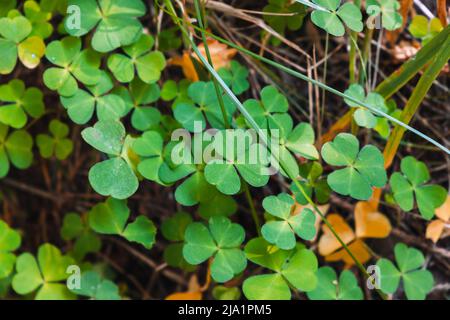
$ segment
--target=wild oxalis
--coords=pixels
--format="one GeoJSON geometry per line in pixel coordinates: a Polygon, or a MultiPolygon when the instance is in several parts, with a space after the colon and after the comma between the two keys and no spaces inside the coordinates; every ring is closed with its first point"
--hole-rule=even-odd
{"type": "MultiPolygon", "coordinates": [[[[448,73],[450,38],[444,10],[437,10],[435,20],[418,15],[410,19],[411,8],[397,1],[282,0],[244,1],[233,7],[226,1],[174,1],[110,0],[26,1],[4,0],[0,5],[0,163],[0,296],[7,298],[64,299],[86,298],[91,299],[156,298],[179,299],[316,299],[335,300],[444,298],[440,288],[446,286],[448,253],[441,239],[448,235],[448,177],[440,172],[448,169],[444,119],[448,89],[438,75],[448,73]],[[405,44],[418,51],[408,62],[398,53],[405,44]],[[415,75],[419,81],[406,86],[415,75]]],[[[178,313],[210,316],[214,309],[184,305],[178,313]]]]}

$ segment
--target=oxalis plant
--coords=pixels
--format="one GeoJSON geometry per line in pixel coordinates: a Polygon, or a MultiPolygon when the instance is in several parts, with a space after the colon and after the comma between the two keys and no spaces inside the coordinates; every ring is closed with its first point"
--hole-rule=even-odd
{"type": "Polygon", "coordinates": [[[448,91],[439,77],[450,57],[449,27],[421,17],[406,21],[398,1],[281,0],[245,1],[231,5],[214,1],[70,0],[64,1],[4,0],[0,4],[0,183],[0,297],[10,299],[79,299],[110,300],[155,298],[162,299],[335,300],[444,298],[435,285],[447,282],[447,270],[441,270],[446,251],[439,240],[447,235],[449,215],[447,149],[440,141],[443,98],[442,90],[448,91]],[[422,41],[415,57],[407,61],[379,60],[386,30],[390,32],[390,46],[396,47],[395,36],[408,40],[407,30],[422,41]],[[314,34],[314,48],[297,44],[303,37],[314,34]],[[246,21],[251,38],[241,32],[240,18],[246,21]],[[414,86],[404,86],[416,75],[414,86]]]}

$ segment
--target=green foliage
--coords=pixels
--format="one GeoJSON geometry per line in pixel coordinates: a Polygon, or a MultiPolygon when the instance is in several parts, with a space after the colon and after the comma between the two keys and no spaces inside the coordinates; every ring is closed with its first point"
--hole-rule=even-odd
{"type": "Polygon", "coordinates": [[[31,69],[36,68],[45,52],[45,45],[42,39],[37,36],[31,35],[33,27],[29,20],[18,13],[7,17],[0,18],[0,50],[2,53],[2,59],[0,59],[0,74],[4,75],[12,72],[16,66],[18,58],[26,67],[31,69]]]}
{"type": "Polygon", "coordinates": [[[130,210],[128,209],[126,201],[109,198],[104,202],[98,204],[92,208],[88,215],[89,225],[95,232],[102,234],[115,235],[119,235],[132,242],[136,242],[144,246],[145,248],[149,249],[155,244],[156,228],[151,220],[144,216],[138,216],[132,223],[127,223],[130,215],[130,210]]]}
{"type": "Polygon", "coordinates": [[[433,18],[430,20],[426,17],[422,15],[415,15],[411,22],[411,23],[408,29],[413,36],[417,38],[421,39],[423,45],[425,45],[432,39],[441,31],[444,29],[439,18],[433,18]]]}
{"type": "MultiPolygon", "coordinates": [[[[286,30],[295,31],[300,29],[303,24],[304,18],[306,15],[306,11],[305,6],[299,3],[286,0],[269,0],[267,5],[263,8],[263,12],[265,12],[264,19],[273,29],[282,35],[285,35],[286,30]]],[[[272,37],[272,44],[277,45],[281,42],[277,39],[272,37]]]]}
{"type": "Polygon", "coordinates": [[[12,273],[16,259],[16,257],[13,252],[19,248],[21,244],[21,237],[19,233],[15,230],[9,227],[4,221],[0,220],[0,279],[3,279],[7,277],[12,273]]]}
{"type": "Polygon", "coordinates": [[[13,276],[12,286],[15,292],[21,295],[26,295],[36,291],[35,300],[67,300],[76,298],[68,289],[66,285],[60,282],[66,280],[69,275],[66,271],[68,267],[74,263],[71,257],[62,255],[59,249],[47,243],[40,246],[38,250],[37,260],[31,253],[23,253],[17,258],[16,267],[17,273],[13,276]]]}
{"type": "MultiPolygon", "coordinates": [[[[365,94],[364,89],[361,85],[357,84],[352,84],[344,93],[349,96],[360,101],[362,101],[380,111],[386,113],[388,112],[388,108],[383,97],[379,94],[375,92],[370,92],[366,97],[365,94]]],[[[362,107],[355,103],[345,98],[345,101],[350,107],[357,108],[353,115],[355,121],[359,126],[367,128],[374,128],[377,124],[380,118],[376,116],[373,112],[364,107],[362,107]]]]}
{"type": "Polygon", "coordinates": [[[168,28],[160,31],[158,35],[158,39],[159,49],[164,52],[172,50],[175,50],[180,48],[182,44],[182,41],[180,35],[178,31],[178,28],[174,27],[170,28],[168,28]]]}
{"type": "Polygon", "coordinates": [[[61,236],[64,240],[68,241],[72,240],[74,242],[72,250],[72,256],[78,261],[82,261],[88,253],[94,253],[99,251],[101,247],[101,242],[99,238],[89,227],[87,219],[85,215],[81,216],[76,213],[69,213],[64,216],[63,225],[61,229],[61,236]]]}
{"type": "Polygon", "coordinates": [[[252,300],[287,300],[291,299],[291,291],[290,287],[307,292],[314,290],[317,285],[317,278],[316,274],[318,266],[317,259],[313,252],[306,249],[300,245],[296,248],[292,250],[282,250],[270,244],[261,238],[256,238],[249,241],[245,248],[245,253],[248,260],[263,267],[274,271],[274,273],[258,275],[247,278],[243,284],[243,292],[247,299],[252,300]]]}
{"type": "Polygon", "coordinates": [[[117,121],[107,120],[109,121],[99,121],[92,127],[87,128],[82,131],[82,138],[89,144],[96,149],[109,155],[109,159],[96,164],[89,170],[89,180],[95,191],[104,196],[111,196],[118,199],[126,199],[136,192],[139,184],[136,176],[131,166],[131,161],[128,154],[132,141],[131,136],[126,136],[126,132],[122,123],[117,121]]]}
{"type": "Polygon", "coordinates": [[[122,97],[125,102],[127,112],[132,109],[131,122],[132,126],[137,130],[144,131],[156,126],[161,122],[161,114],[159,110],[150,105],[154,103],[160,98],[161,91],[157,84],[147,84],[137,79],[136,79],[130,83],[129,91],[125,89],[121,92],[116,92],[122,97]]]}
{"type": "Polygon", "coordinates": [[[165,67],[166,64],[164,56],[160,51],[150,51],[154,44],[153,36],[142,34],[138,41],[132,45],[122,48],[126,55],[120,54],[113,54],[108,57],[108,67],[114,75],[117,80],[124,83],[130,83],[135,77],[135,69],[138,76],[142,81],[149,84],[154,83],[159,80],[162,71],[165,67]]]}
{"type": "Polygon", "coordinates": [[[112,281],[103,279],[101,277],[97,272],[93,271],[87,271],[81,275],[80,283],[82,288],[78,289],[73,289],[72,292],[80,296],[84,296],[94,300],[121,300],[119,293],[119,289],[112,281]]]}
{"type": "Polygon", "coordinates": [[[359,151],[359,141],[354,135],[343,133],[337,136],[333,141],[325,144],[322,149],[321,153],[325,162],[333,166],[345,166],[345,168],[333,172],[327,177],[327,181],[332,190],[345,196],[349,195],[353,198],[360,200],[368,200],[372,194],[372,187],[383,187],[387,181],[387,176],[384,167],[384,161],[383,156],[379,150],[373,145],[367,145],[359,151]]]}
{"type": "Polygon", "coordinates": [[[366,4],[367,12],[369,15],[373,15],[377,16],[381,14],[381,21],[382,27],[386,29],[391,31],[400,28],[402,25],[403,19],[401,15],[398,11],[400,8],[400,3],[396,0],[368,0],[366,4]]]}
{"type": "Polygon", "coordinates": [[[2,104],[0,107],[0,123],[10,126],[17,129],[23,128],[27,122],[27,115],[28,115],[35,119],[40,117],[43,115],[45,108],[43,100],[43,94],[38,88],[34,87],[26,88],[24,82],[21,80],[15,79],[6,84],[0,85],[0,101],[2,104]]]}
{"type": "Polygon", "coordinates": [[[49,44],[45,53],[46,58],[57,67],[52,67],[46,70],[43,75],[44,83],[49,89],[57,91],[60,96],[65,97],[70,97],[76,94],[78,89],[77,80],[86,85],[93,86],[99,82],[102,74],[99,69],[100,63],[100,57],[90,49],[81,50],[82,48],[81,39],[73,37],[66,37],[61,40],[57,40],[53,41],[49,44]]]}
{"type": "MultiPolygon", "coordinates": [[[[324,204],[328,202],[331,191],[325,178],[321,176],[323,172],[323,168],[319,162],[309,162],[299,166],[301,179],[298,182],[302,187],[305,193],[316,202],[320,204],[324,204]]],[[[295,196],[296,201],[302,205],[306,205],[309,203],[301,191],[297,187],[296,183],[292,183],[290,188],[295,196]]]]}
{"type": "Polygon", "coordinates": [[[218,70],[218,73],[224,81],[232,90],[236,95],[240,95],[249,89],[250,85],[247,79],[249,74],[248,69],[240,64],[236,61],[231,61],[229,68],[222,68],[218,70]]]}
{"type": "Polygon", "coordinates": [[[32,148],[33,144],[33,140],[30,134],[23,130],[17,130],[8,135],[9,129],[6,125],[0,124],[0,178],[4,177],[8,174],[10,167],[10,163],[18,169],[26,169],[31,165],[33,158],[32,148]]]}
{"type": "Polygon", "coordinates": [[[219,286],[215,286],[212,292],[214,298],[218,300],[239,300],[241,297],[241,293],[238,287],[229,287],[218,285],[219,286]]]}
{"type": "Polygon", "coordinates": [[[214,280],[218,282],[225,282],[230,280],[246,268],[247,262],[244,253],[240,248],[240,246],[244,240],[245,236],[244,229],[239,224],[233,223],[228,219],[224,217],[212,217],[209,221],[208,227],[201,223],[195,222],[188,225],[185,232],[185,244],[183,248],[183,255],[187,262],[194,265],[198,265],[212,257],[211,270],[211,275],[214,280]]]}
{"type": "Polygon", "coordinates": [[[168,240],[172,242],[165,248],[164,253],[164,259],[170,266],[175,267],[181,268],[188,271],[191,271],[195,269],[195,266],[191,265],[184,259],[183,255],[184,237],[187,226],[192,222],[192,217],[188,213],[182,212],[177,212],[174,216],[167,219],[162,222],[161,227],[161,232],[164,237],[168,240]]]}
{"type": "Polygon", "coordinates": [[[91,120],[95,109],[98,120],[117,120],[126,114],[126,106],[124,101],[121,96],[111,92],[114,86],[113,82],[109,75],[106,72],[102,71],[97,83],[91,86],[87,86],[89,92],[79,88],[71,97],[61,97],[61,102],[66,109],[71,120],[78,124],[84,124],[91,120]]]}
{"type": "Polygon", "coordinates": [[[51,136],[47,134],[41,134],[37,135],[36,139],[36,143],[39,148],[40,153],[43,158],[49,158],[55,155],[57,159],[62,160],[66,159],[73,151],[73,142],[67,137],[69,133],[69,127],[65,124],[58,120],[52,120],[49,125],[49,129],[51,136]]]}
{"type": "Polygon", "coordinates": [[[263,207],[269,214],[277,218],[276,220],[270,221],[263,225],[261,229],[261,232],[265,240],[277,246],[281,249],[288,250],[293,249],[296,245],[295,235],[296,235],[305,240],[309,240],[313,239],[316,233],[315,222],[316,217],[310,209],[303,209],[301,213],[294,215],[292,213],[293,206],[295,203],[294,199],[286,193],[282,193],[277,196],[268,196],[263,201],[263,207]]]}
{"type": "Polygon", "coordinates": [[[380,270],[380,288],[383,292],[391,294],[396,292],[402,278],[406,297],[410,300],[423,300],[433,287],[434,283],[433,275],[428,270],[421,268],[425,261],[423,254],[417,249],[407,247],[404,243],[397,243],[394,249],[397,267],[389,260],[383,258],[377,261],[377,265],[380,270]]]}
{"type": "Polygon", "coordinates": [[[68,0],[68,6],[74,5],[79,6],[81,17],[72,16],[68,16],[65,21],[65,29],[70,35],[79,37],[84,35],[95,29],[91,42],[93,49],[99,52],[109,52],[122,46],[128,46],[138,41],[142,33],[143,27],[138,18],[146,14],[146,7],[141,0],[101,0],[97,1],[85,0],[68,0]],[[77,27],[75,22],[78,18],[81,23],[80,28],[77,27]]]}
{"type": "Polygon", "coordinates": [[[308,298],[312,300],[362,300],[364,296],[355,276],[351,271],[345,270],[341,273],[338,281],[336,273],[331,267],[322,267],[317,270],[318,284],[316,289],[307,293],[308,298]]]}
{"type": "MultiPolygon", "coordinates": [[[[226,129],[224,124],[223,117],[218,97],[217,97],[213,82],[203,82],[199,81],[191,84],[188,89],[188,95],[192,102],[181,102],[176,105],[174,109],[174,118],[183,125],[183,127],[191,132],[194,132],[194,122],[200,122],[202,130],[206,128],[206,119],[212,127],[219,129],[226,129]]],[[[229,124],[232,120],[232,116],[236,108],[230,98],[222,93],[228,122],[229,124]]]]}
{"type": "Polygon", "coordinates": [[[134,141],[132,148],[135,153],[139,156],[141,160],[138,165],[137,169],[140,174],[147,179],[153,181],[163,184],[159,177],[159,171],[164,161],[163,156],[163,146],[164,142],[161,136],[158,132],[154,131],[147,131],[142,134],[143,135],[134,141]]]}
{"type": "Polygon", "coordinates": [[[434,215],[435,209],[440,207],[445,201],[447,196],[447,192],[442,186],[426,184],[424,184],[430,180],[429,172],[425,164],[411,156],[408,156],[401,160],[401,172],[395,172],[390,179],[390,185],[393,192],[394,198],[398,205],[405,211],[411,211],[414,206],[414,197],[416,200],[418,209],[422,216],[429,221],[434,215]]]}
{"type": "Polygon", "coordinates": [[[316,9],[312,12],[311,17],[312,22],[317,26],[323,29],[330,34],[336,36],[343,36],[345,33],[344,23],[349,28],[354,31],[359,32],[363,30],[362,15],[360,9],[354,4],[350,2],[340,5],[341,1],[339,0],[313,0],[313,2],[325,10],[316,9]]]}

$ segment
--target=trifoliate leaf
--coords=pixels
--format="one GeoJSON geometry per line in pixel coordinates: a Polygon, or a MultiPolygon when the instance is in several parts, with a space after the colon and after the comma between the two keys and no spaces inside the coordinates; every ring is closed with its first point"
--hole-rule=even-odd
{"type": "Polygon", "coordinates": [[[345,166],[346,168],[335,171],[328,176],[327,181],[330,187],[336,192],[343,195],[349,195],[354,198],[360,200],[368,200],[372,194],[372,187],[382,187],[386,184],[387,178],[386,172],[384,168],[384,158],[380,151],[375,147],[371,145],[367,145],[359,151],[359,142],[356,137],[350,134],[341,133],[331,142],[325,144],[322,149],[322,156],[325,162],[334,166],[345,166]]]}

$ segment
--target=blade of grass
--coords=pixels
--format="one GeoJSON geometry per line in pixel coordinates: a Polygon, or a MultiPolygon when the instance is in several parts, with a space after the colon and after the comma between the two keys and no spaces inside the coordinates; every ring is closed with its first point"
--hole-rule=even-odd
{"type": "MultiPolygon", "coordinates": [[[[218,82],[223,89],[234,102],[239,110],[257,133],[265,145],[269,148],[270,144],[268,143],[266,135],[262,131],[243,105],[221,78],[215,70],[201,54],[194,41],[189,37],[188,37],[191,41],[192,48],[205,67],[218,82]]],[[[333,234],[352,259],[363,274],[368,278],[371,278],[367,271],[358,259],[356,258],[348,247],[339,236],[331,224],[325,216],[319,209],[309,196],[308,196],[303,187],[296,178],[290,173],[279,159],[275,159],[283,170],[287,173],[290,179],[292,180],[308,202],[314,209],[316,212],[323,220],[333,234]]],[[[169,0],[165,0],[167,7],[171,9],[171,14],[173,18],[177,17],[174,9],[169,0]]],[[[180,23],[178,18],[174,20],[175,22],[183,33],[188,34],[188,32],[180,23]]],[[[377,289],[377,291],[384,300],[387,296],[377,289]]]]}
{"type": "MultiPolygon", "coordinates": [[[[379,116],[381,116],[396,124],[401,126],[434,145],[446,153],[450,155],[450,150],[443,145],[419,131],[395,118],[366,103],[339,91],[305,75],[269,59],[261,56],[249,50],[236,45],[229,41],[204,30],[204,31],[208,36],[226,44],[267,64],[277,68],[293,76],[316,85],[321,88],[322,88],[335,95],[353,102],[368,109],[379,116]]],[[[198,29],[195,25],[191,27],[198,29]]]]}

